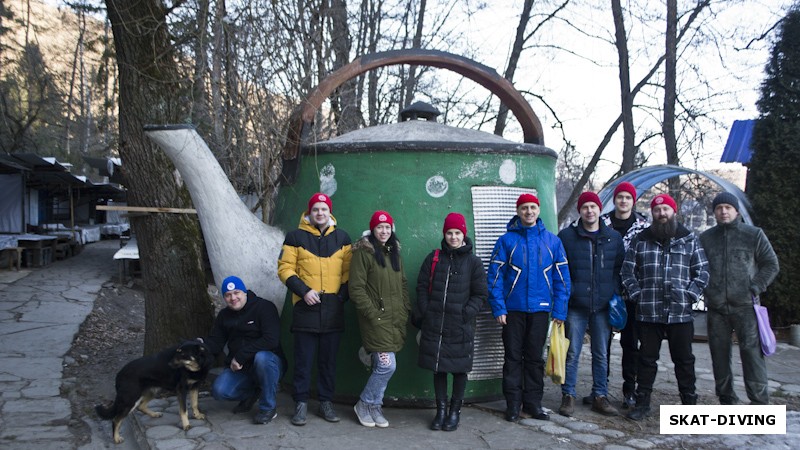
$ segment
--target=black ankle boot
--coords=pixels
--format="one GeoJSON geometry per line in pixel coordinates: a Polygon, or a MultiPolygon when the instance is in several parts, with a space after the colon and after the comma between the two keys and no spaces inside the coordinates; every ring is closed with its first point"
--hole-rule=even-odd
{"type": "Polygon", "coordinates": [[[461,407],[463,403],[463,400],[452,399],[451,401],[449,413],[442,427],[442,430],[447,431],[453,431],[457,429],[459,424],[460,418],[461,407]]]}
{"type": "Polygon", "coordinates": [[[632,410],[625,416],[632,420],[639,421],[643,420],[647,416],[650,411],[650,393],[642,394],[644,393],[637,393],[636,400],[636,404],[633,410],[632,410]]]}
{"type": "Polygon", "coordinates": [[[696,393],[681,393],[680,396],[682,404],[683,405],[696,405],[697,403],[697,399],[698,397],[696,393]]]}
{"type": "Polygon", "coordinates": [[[447,399],[436,399],[436,405],[437,409],[436,414],[431,424],[430,429],[433,430],[441,430],[445,421],[445,417],[447,414],[446,408],[447,406],[447,399]]]}

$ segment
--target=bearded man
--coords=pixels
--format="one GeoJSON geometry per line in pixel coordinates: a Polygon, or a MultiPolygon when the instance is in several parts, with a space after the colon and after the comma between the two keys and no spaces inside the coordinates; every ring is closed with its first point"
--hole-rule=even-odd
{"type": "Polygon", "coordinates": [[[640,344],[635,408],[626,417],[635,420],[643,420],[650,411],[650,398],[657,371],[657,366],[662,340],[667,338],[682,404],[696,404],[697,396],[695,389],[695,358],[692,352],[693,326],[692,305],[698,301],[709,280],[708,263],[703,249],[697,236],[677,221],[677,205],[673,198],[666,194],[659,194],[651,201],[652,225],[638,234],[627,250],[621,273],[622,282],[631,299],[636,305],[636,319],[639,330],[640,344]]]}

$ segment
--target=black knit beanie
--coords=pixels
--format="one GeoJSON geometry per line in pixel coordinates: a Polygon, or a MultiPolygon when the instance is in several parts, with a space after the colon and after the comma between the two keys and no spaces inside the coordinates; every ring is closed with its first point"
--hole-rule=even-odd
{"type": "Polygon", "coordinates": [[[737,212],[739,211],[739,202],[736,196],[729,192],[722,192],[716,196],[713,200],[712,205],[712,211],[715,210],[718,205],[723,204],[728,204],[734,207],[737,212]]]}

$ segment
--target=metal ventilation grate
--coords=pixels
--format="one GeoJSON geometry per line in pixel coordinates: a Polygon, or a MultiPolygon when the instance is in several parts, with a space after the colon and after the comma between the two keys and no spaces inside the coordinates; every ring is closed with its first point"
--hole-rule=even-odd
{"type": "MultiPolygon", "coordinates": [[[[536,189],[504,186],[474,186],[471,188],[473,209],[475,240],[475,252],[482,260],[485,268],[487,268],[495,242],[500,236],[506,232],[506,225],[516,212],[516,200],[522,193],[537,193],[536,189]]],[[[504,359],[504,353],[501,332],[501,328],[494,319],[487,303],[477,318],[473,365],[473,370],[468,375],[468,380],[481,380],[502,378],[502,370],[504,359]]]]}

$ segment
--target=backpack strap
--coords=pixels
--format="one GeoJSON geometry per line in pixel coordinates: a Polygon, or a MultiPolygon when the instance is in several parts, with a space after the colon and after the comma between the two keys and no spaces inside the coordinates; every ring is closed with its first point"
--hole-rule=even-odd
{"type": "Polygon", "coordinates": [[[440,251],[439,249],[435,249],[434,251],[431,268],[430,273],[428,292],[430,294],[432,290],[432,284],[434,276],[435,270],[435,268],[439,260],[439,255],[440,251]]]}

